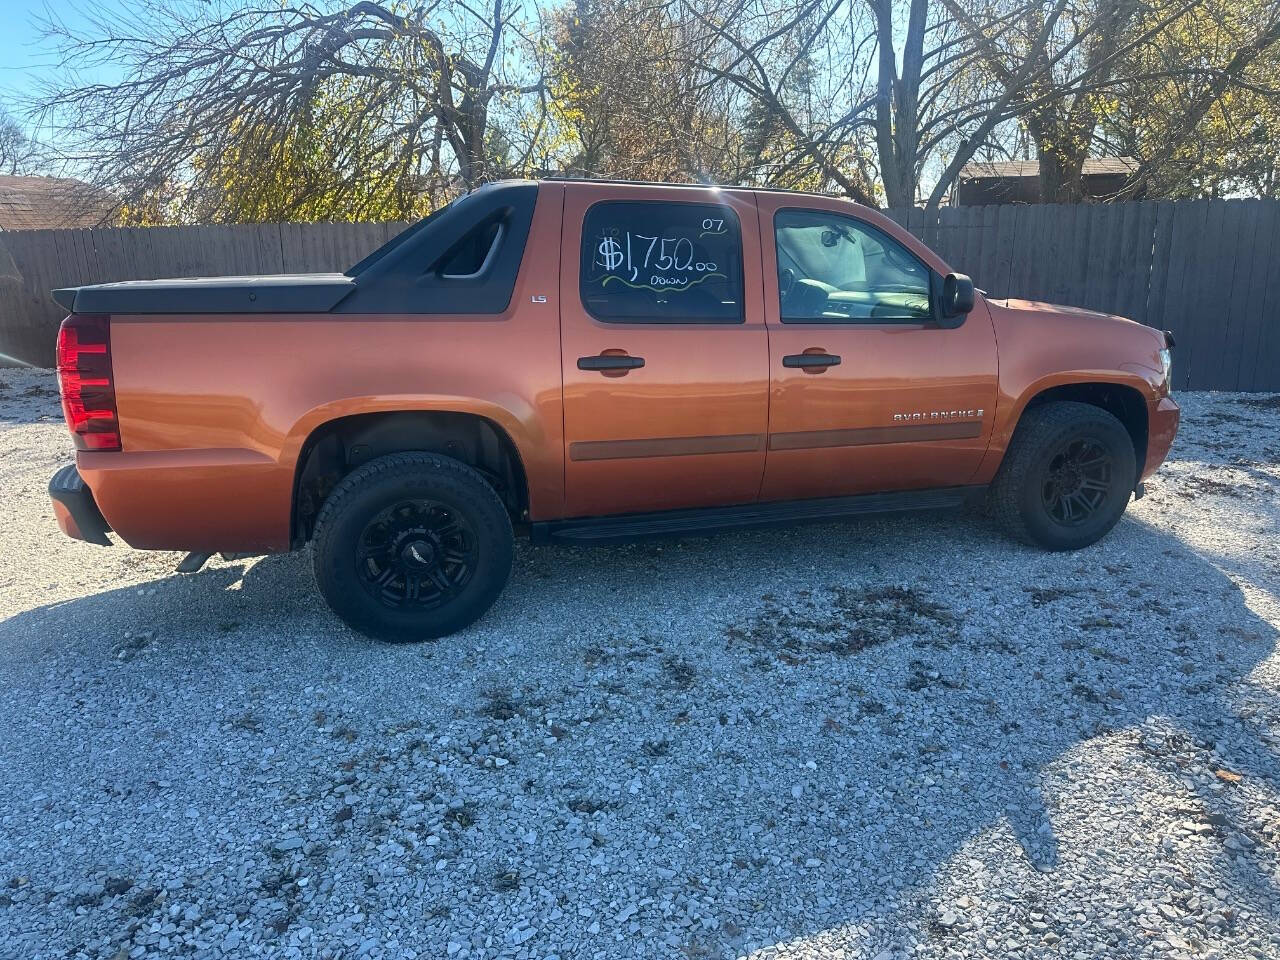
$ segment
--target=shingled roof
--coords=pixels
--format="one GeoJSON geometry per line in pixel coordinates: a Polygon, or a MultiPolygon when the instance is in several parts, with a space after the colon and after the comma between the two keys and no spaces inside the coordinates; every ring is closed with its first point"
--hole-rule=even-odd
{"type": "MultiPolygon", "coordinates": [[[[995,178],[1024,178],[1039,177],[1039,162],[1035,160],[1028,161],[972,162],[963,167],[960,174],[960,179],[995,178]]],[[[1100,158],[1088,158],[1083,161],[1082,176],[1117,175],[1127,175],[1137,171],[1138,163],[1135,159],[1124,157],[1104,157],[1100,158]]]]}
{"type": "Polygon", "coordinates": [[[0,176],[0,231],[51,229],[99,226],[110,210],[110,205],[100,193],[90,186],[75,179],[40,176],[0,176]]]}

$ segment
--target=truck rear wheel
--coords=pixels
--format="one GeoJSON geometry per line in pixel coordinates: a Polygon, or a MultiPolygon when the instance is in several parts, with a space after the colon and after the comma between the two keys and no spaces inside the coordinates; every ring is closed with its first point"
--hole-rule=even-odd
{"type": "Polygon", "coordinates": [[[1112,529],[1122,516],[1136,481],[1136,458],[1132,439],[1119,420],[1104,409],[1079,402],[1055,401],[1025,411],[990,491],[990,510],[998,522],[1013,538],[1054,551],[1079,549],[1096,542],[1112,529]]]}
{"type": "Polygon", "coordinates": [[[317,519],[313,544],[313,566],[319,589],[332,609],[353,628],[373,638],[399,642],[430,639],[453,633],[473,623],[489,609],[507,582],[513,561],[513,534],[509,516],[499,496],[477,471],[451,458],[428,453],[400,453],[372,460],[343,479],[328,497],[317,519]]]}

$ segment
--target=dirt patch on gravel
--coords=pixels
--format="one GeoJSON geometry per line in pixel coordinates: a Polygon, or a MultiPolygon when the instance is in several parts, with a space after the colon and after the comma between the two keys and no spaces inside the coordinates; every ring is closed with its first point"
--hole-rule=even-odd
{"type": "Polygon", "coordinates": [[[893,641],[929,638],[933,643],[954,635],[957,618],[947,607],[930,598],[922,589],[892,585],[870,588],[832,587],[817,591],[801,591],[787,604],[772,595],[765,595],[763,609],[744,624],[726,628],[728,641],[774,651],[781,657],[792,659],[803,653],[850,655],[873,646],[893,641]]]}

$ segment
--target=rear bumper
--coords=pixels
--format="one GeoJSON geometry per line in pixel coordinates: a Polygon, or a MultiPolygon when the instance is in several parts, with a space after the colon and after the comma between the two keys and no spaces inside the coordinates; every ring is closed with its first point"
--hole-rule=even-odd
{"type": "Polygon", "coordinates": [[[118,538],[132,548],[257,554],[287,551],[290,547],[290,523],[294,476],[292,463],[282,465],[258,451],[241,449],[199,448],[178,450],[113,452],[79,451],[77,466],[99,509],[118,538]]]}
{"type": "Polygon", "coordinates": [[[1149,422],[1147,456],[1140,479],[1144,479],[1152,474],[1164,461],[1176,436],[1180,420],[1180,409],[1172,397],[1161,397],[1149,411],[1149,422]]]}
{"type": "Polygon", "coordinates": [[[68,464],[55,473],[49,484],[49,493],[58,524],[63,533],[70,537],[99,545],[110,546],[111,542],[106,535],[110,528],[103,517],[90,490],[85,484],[75,464],[68,464]]]}

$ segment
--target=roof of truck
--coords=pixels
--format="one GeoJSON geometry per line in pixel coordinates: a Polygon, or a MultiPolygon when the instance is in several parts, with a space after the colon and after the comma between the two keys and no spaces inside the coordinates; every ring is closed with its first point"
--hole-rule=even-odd
{"type": "Polygon", "coordinates": [[[691,189],[773,193],[802,196],[823,196],[839,199],[852,199],[838,194],[829,193],[821,194],[813,192],[774,187],[766,187],[738,184],[692,183],[681,183],[601,178],[565,177],[542,177],[539,182],[553,183],[639,187],[682,188],[691,189]]]}

